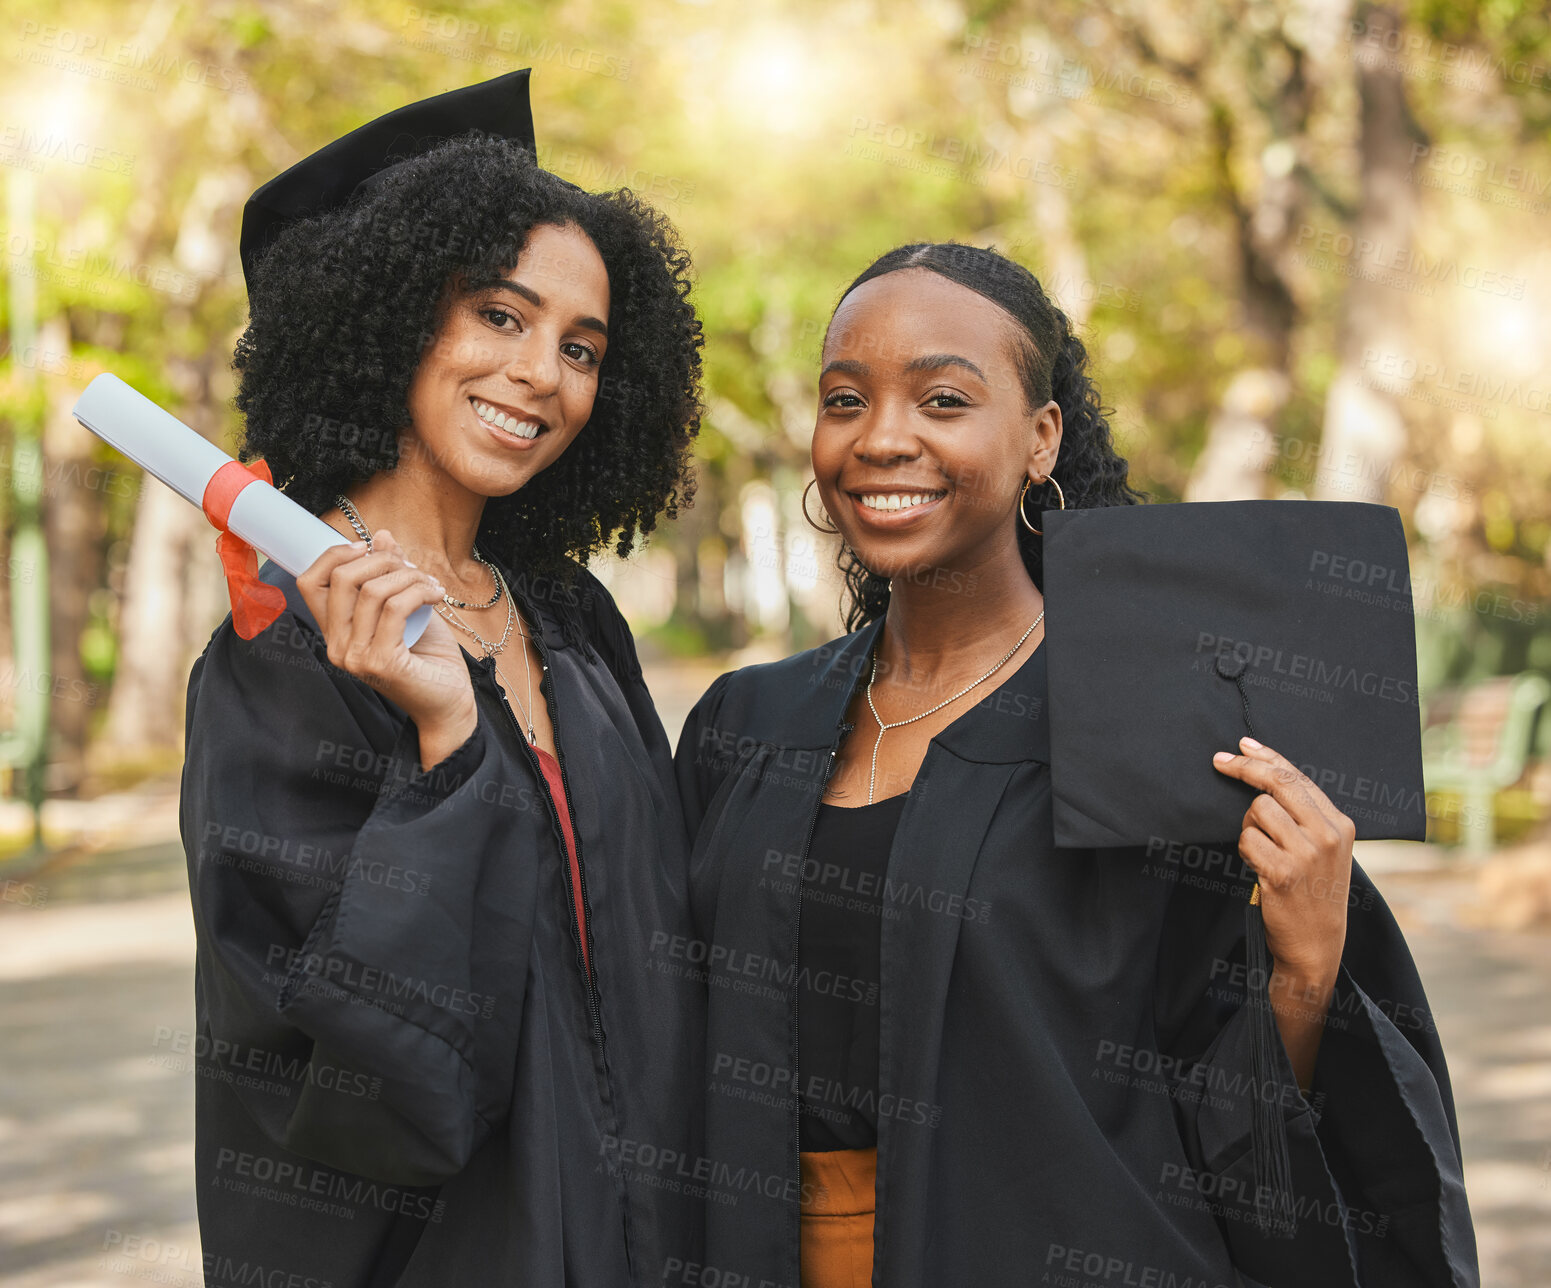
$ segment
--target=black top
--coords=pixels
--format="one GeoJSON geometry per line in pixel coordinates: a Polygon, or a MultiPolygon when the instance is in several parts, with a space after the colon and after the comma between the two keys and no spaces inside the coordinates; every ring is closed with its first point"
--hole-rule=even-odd
{"type": "Polygon", "coordinates": [[[208,1285],[287,1280],[345,1288],[429,1288],[449,1284],[633,1285],[656,1281],[667,1259],[698,1257],[699,1197],[661,1185],[660,1158],[694,1158],[702,989],[685,982],[667,948],[687,941],[682,826],[672,791],[668,742],[649,701],[630,634],[604,588],[583,569],[572,584],[505,575],[547,661],[538,701],[551,701],[584,882],[594,993],[581,966],[564,843],[535,759],[503,702],[489,659],[468,659],[479,717],[474,733],[439,765],[420,771],[417,731],[401,709],[328,661],[325,643],[291,576],[269,563],[262,578],[284,589],[288,610],[250,642],[224,621],[192,670],[181,808],[197,942],[196,1181],[208,1285]]]}
{"type": "MultiPolygon", "coordinates": [[[[892,847],[880,952],[876,1282],[894,1288],[1024,1288],[1036,1281],[1207,1287],[1253,1282],[1284,1288],[1465,1288],[1480,1283],[1446,1063],[1422,987],[1400,931],[1373,884],[1354,866],[1345,951],[1309,1097],[1301,1096],[1285,1053],[1257,1072],[1244,941],[1250,880],[1230,838],[1209,847],[1064,848],[1054,845],[1045,643],[932,740],[909,792],[892,847]],[[1295,1240],[1260,1234],[1255,1221],[1252,1122],[1262,1106],[1281,1114],[1287,1131],[1298,1220],[1295,1240]]],[[[714,1184],[736,1179],[735,1199],[707,1203],[705,1261],[730,1282],[799,1282],[799,1105],[787,1079],[805,1064],[793,1011],[799,901],[795,883],[770,880],[776,862],[801,864],[849,706],[882,622],[820,648],[720,677],[688,717],[678,744],[680,787],[692,839],[690,905],[709,969],[705,1151],[714,1184]]]]}
{"type": "Polygon", "coordinates": [[[866,1148],[877,1145],[877,1099],[879,1056],[879,970],[885,882],[890,850],[907,792],[855,808],[820,804],[807,863],[803,866],[798,961],[800,985],[798,1007],[799,1042],[800,1148],[808,1152],[866,1148]]]}

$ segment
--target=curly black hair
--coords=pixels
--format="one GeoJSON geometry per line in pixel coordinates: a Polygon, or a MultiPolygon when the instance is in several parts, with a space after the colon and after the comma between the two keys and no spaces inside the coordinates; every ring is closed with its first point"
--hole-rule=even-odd
{"type": "MultiPolygon", "coordinates": [[[[1027,405],[1032,411],[1054,398],[1062,412],[1063,434],[1054,472],[1070,509],[1139,503],[1146,495],[1130,486],[1127,461],[1116,452],[1101,399],[1087,372],[1088,354],[1064,313],[1051,301],[1032,272],[994,250],[956,242],[907,244],[885,253],[850,283],[835,308],[861,284],[885,274],[909,268],[925,268],[976,292],[1002,308],[1017,323],[1022,333],[1016,361],[1027,405]]],[[[854,550],[843,542],[837,562],[846,582],[844,618],[851,632],[885,614],[889,600],[888,580],[869,571],[854,550]]],[[[1018,536],[1022,559],[1036,585],[1043,588],[1042,539],[1019,523],[1018,536]]]]}
{"type": "Polygon", "coordinates": [[[287,226],[263,255],[250,282],[250,323],[236,345],[237,407],[247,419],[242,458],[265,457],[279,488],[315,514],[332,505],[336,494],[398,463],[398,434],[410,424],[407,393],[426,346],[433,342],[449,288],[510,273],[533,226],[574,224],[594,242],[608,272],[611,330],[591,420],[558,460],[514,494],[487,501],[479,534],[480,545],[515,570],[566,576],[612,541],[620,557],[694,496],[689,449],[700,425],[701,325],[689,300],[692,265],[667,219],[626,190],[591,194],[543,170],[520,144],[474,132],[393,165],[345,206],[287,226]]]}

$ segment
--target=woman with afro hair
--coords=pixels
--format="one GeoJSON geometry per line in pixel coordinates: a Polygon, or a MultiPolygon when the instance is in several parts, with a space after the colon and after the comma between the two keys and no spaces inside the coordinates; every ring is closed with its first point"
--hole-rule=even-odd
{"type": "Polygon", "coordinates": [[[625,191],[592,195],[539,168],[525,142],[464,127],[288,223],[250,265],[250,321],[235,350],[247,458],[263,456],[278,487],[349,537],[295,579],[270,563],[262,578],[284,593],[284,611],[252,640],[221,624],[191,674],[181,818],[197,928],[197,1178],[207,1283],[621,1285],[661,1281],[665,1266],[698,1261],[699,1207],[657,1173],[695,1150],[700,994],[648,966],[653,944],[681,939],[687,926],[683,829],[667,741],[646,689],[629,629],[585,559],[610,547],[621,556],[689,498],[688,451],[699,422],[700,325],[688,300],[690,264],[667,221],[625,191]],[[414,648],[404,647],[406,619],[425,604],[437,609],[414,648]]]}
{"type": "Polygon", "coordinates": [[[1268,880],[1262,902],[1280,1047],[1271,1112],[1284,1118],[1297,1237],[1260,1225],[1252,1130],[1261,1093],[1246,990],[1244,888],[1166,881],[1148,851],[1059,848],[1054,844],[1040,509],[1135,504],[1078,337],[1029,272],[993,251],[957,244],[916,244],[886,253],[846,289],[824,338],[811,484],[841,538],[851,633],[814,650],[720,676],[687,719],[675,759],[692,843],[689,887],[697,932],[710,945],[705,1152],[727,1168],[772,1179],[760,1194],[707,1209],[706,1258],[728,1281],[822,1288],[1065,1285],[1179,1288],[1465,1285],[1477,1281],[1447,1074],[1435,1035],[1400,1030],[1350,985],[1347,966],[1373,999],[1421,999],[1420,985],[1394,921],[1351,858],[1352,823],[1272,749],[1249,743],[1215,767],[1259,789],[1244,829],[1287,807],[1253,851],[1268,880]],[[1369,914],[1348,943],[1345,903],[1326,892],[1346,888],[1369,914]],[[746,987],[750,962],[787,987],[746,987]]]}

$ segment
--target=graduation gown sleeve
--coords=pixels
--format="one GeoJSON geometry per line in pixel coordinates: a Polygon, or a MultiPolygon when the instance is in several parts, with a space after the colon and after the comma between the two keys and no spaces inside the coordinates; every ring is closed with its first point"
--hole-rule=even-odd
{"type": "Polygon", "coordinates": [[[1396,922],[1366,874],[1354,862],[1347,940],[1309,1095],[1301,1094],[1280,1042],[1275,1087],[1254,1085],[1247,990],[1256,984],[1245,968],[1243,909],[1248,887],[1223,894],[1183,886],[1175,891],[1160,952],[1156,1017],[1160,1051],[1172,1056],[1178,1121],[1195,1175],[1170,1178],[1211,1206],[1238,1268],[1256,1280],[1282,1288],[1322,1288],[1343,1283],[1369,1288],[1460,1288],[1478,1283],[1473,1232],[1463,1186],[1458,1133],[1446,1064],[1417,972],[1396,922]],[[1261,1233],[1255,1217],[1250,1121],[1256,1095],[1274,1098],[1284,1117],[1291,1156],[1296,1238],[1261,1233]]]}
{"type": "MultiPolygon", "coordinates": [[[[238,638],[229,621],[217,630],[191,677],[181,819],[202,956],[199,1002],[202,1032],[226,1082],[270,1141],[328,1166],[399,1185],[433,1185],[458,1171],[507,1111],[521,979],[493,1015],[494,1000],[471,989],[472,925],[483,865],[497,852],[506,811],[489,807],[496,742],[485,715],[465,743],[428,773],[419,767],[418,732],[402,712],[355,678],[328,665],[322,638],[291,585],[292,608],[252,642],[238,638]],[[261,1077],[228,1076],[234,1067],[265,1074],[261,1077]]],[[[504,921],[505,932],[520,944],[531,931],[520,905],[504,921]]]]}

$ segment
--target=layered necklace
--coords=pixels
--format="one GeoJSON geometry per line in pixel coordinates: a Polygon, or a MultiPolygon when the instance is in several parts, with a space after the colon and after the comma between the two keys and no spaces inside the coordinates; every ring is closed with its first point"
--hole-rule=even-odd
{"type": "MultiPolygon", "coordinates": [[[[490,571],[494,581],[494,592],[489,600],[480,604],[470,604],[444,593],[442,603],[436,605],[437,612],[451,625],[467,634],[479,645],[485,656],[490,657],[503,680],[507,678],[497,657],[507,645],[517,622],[515,602],[506,585],[500,570],[474,547],[470,550],[473,557],[490,571]],[[498,641],[487,640],[457,614],[454,609],[486,609],[495,606],[504,596],[507,602],[506,624],[498,641]]],[[[529,742],[536,745],[537,740],[531,713],[534,705],[530,662],[525,642],[522,650],[526,676],[528,701],[526,707],[515,696],[515,687],[507,680],[507,690],[516,702],[523,717],[529,742]]],[[[359,538],[372,548],[372,533],[351,502],[342,493],[335,497],[335,504],[344,514],[359,538]]],[[[520,628],[517,633],[524,642],[529,638],[520,628]]]]}
{"type": "Polygon", "coordinates": [[[919,721],[953,703],[996,674],[1017,652],[1045,615],[1043,609],[1009,651],[983,675],[947,699],[928,710],[904,720],[884,724],[873,702],[873,688],[876,678],[879,652],[881,648],[881,630],[879,645],[874,647],[870,677],[866,690],[866,701],[879,729],[872,754],[867,803],[872,805],[875,788],[877,755],[885,732],[919,721]]]}

